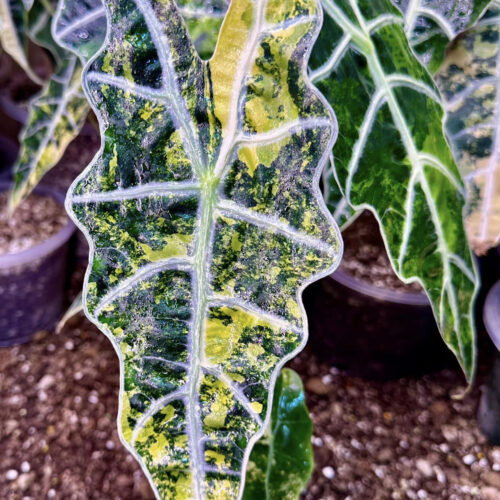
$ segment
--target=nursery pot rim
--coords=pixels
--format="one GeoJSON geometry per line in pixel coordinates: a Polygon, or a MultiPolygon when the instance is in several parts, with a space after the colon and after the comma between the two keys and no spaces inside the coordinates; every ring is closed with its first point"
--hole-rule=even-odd
{"type": "Polygon", "coordinates": [[[498,308],[500,301],[500,279],[492,286],[487,295],[483,309],[483,322],[490,338],[498,349],[500,350],[500,312],[498,308]]]}
{"type": "Polygon", "coordinates": [[[431,306],[427,295],[423,292],[404,292],[376,286],[364,280],[359,279],[340,269],[338,269],[328,277],[342,285],[359,293],[380,301],[391,302],[404,305],[427,307],[431,306]]]}
{"type": "MultiPolygon", "coordinates": [[[[40,243],[19,252],[0,255],[0,269],[6,269],[27,263],[41,257],[49,254],[66,243],[72,235],[76,228],[72,221],[68,218],[68,222],[56,233],[40,243]]],[[[55,189],[45,186],[37,186],[33,192],[40,195],[51,196],[57,202],[64,207],[65,195],[55,189]]],[[[0,192],[6,191],[12,186],[12,182],[0,181],[0,192]]]]}

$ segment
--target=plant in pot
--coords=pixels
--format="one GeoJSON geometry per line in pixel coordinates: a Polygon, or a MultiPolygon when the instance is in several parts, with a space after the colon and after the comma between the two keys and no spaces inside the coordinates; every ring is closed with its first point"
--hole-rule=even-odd
{"type": "MultiPolygon", "coordinates": [[[[159,497],[168,498],[250,498],[269,493],[274,458],[259,469],[259,465],[275,448],[276,432],[267,434],[273,446],[260,442],[250,456],[251,447],[272,423],[272,393],[281,365],[303,346],[306,336],[306,322],[300,298],[302,289],[314,278],[330,273],[339,261],[341,244],[338,232],[322,201],[317,181],[336,134],[332,112],[305,76],[307,58],[319,26],[320,8],[314,1],[278,3],[233,0],[224,21],[214,55],[206,63],[198,57],[174,2],[107,1],[108,33],[103,47],[84,69],[84,88],[99,119],[103,141],[100,153],[74,184],[67,202],[68,209],[89,240],[91,253],[84,294],[85,312],[116,346],[122,365],[122,402],[119,420],[123,439],[142,463],[159,497]],[[249,462],[249,488],[244,489],[245,471],[249,462]]],[[[276,498],[294,498],[302,481],[282,471],[276,477],[285,486],[272,494],[276,498]]]]}
{"type": "MultiPolygon", "coordinates": [[[[271,412],[268,397],[282,362],[304,344],[305,327],[299,294],[311,277],[334,269],[325,263],[338,261],[339,239],[322,208],[317,186],[322,157],[330,153],[333,144],[323,135],[336,122],[303,75],[319,12],[313,2],[297,4],[233,1],[223,24],[214,56],[207,63],[198,59],[174,2],[108,1],[108,34],[103,49],[85,66],[84,87],[100,120],[103,144],[95,160],[77,180],[68,199],[68,208],[91,244],[91,260],[84,293],[85,313],[109,336],[119,352],[124,380],[119,423],[124,440],[146,469],[158,495],[169,499],[183,491],[190,497],[231,498],[243,494],[244,473],[253,443],[267,426],[271,412]]],[[[335,146],[335,175],[326,177],[328,193],[337,187],[354,208],[369,207],[377,216],[394,266],[406,281],[420,281],[427,291],[441,332],[470,378],[474,368],[472,304],[477,281],[462,222],[464,189],[443,133],[442,101],[427,71],[414,55],[403,29],[404,17],[390,2],[338,4],[324,2],[329,19],[313,55],[312,74],[336,109],[343,130],[342,143],[335,146]],[[376,171],[368,165],[386,165],[376,171]]]]}
{"type": "Polygon", "coordinates": [[[40,45],[50,49],[57,63],[57,69],[42,91],[30,103],[27,122],[20,136],[20,152],[14,167],[14,185],[4,181],[0,186],[1,210],[0,298],[2,302],[0,313],[0,343],[4,346],[27,341],[37,330],[53,328],[62,311],[67,273],[68,242],[74,231],[74,226],[66,216],[63,208],[64,194],[48,186],[36,187],[43,175],[59,161],[67,145],[79,132],[89,109],[87,101],[80,89],[81,64],[74,55],[57,46],[50,34],[50,2],[33,2],[25,7],[24,2],[2,2],[0,10],[2,46],[27,72],[31,77],[39,82],[34,70],[29,66],[26,48],[28,37],[40,45]],[[27,198],[34,188],[36,193],[27,198]]]}
{"type": "MultiPolygon", "coordinates": [[[[272,454],[282,447],[273,440],[293,422],[278,392],[273,410],[269,397],[282,362],[304,344],[306,328],[299,293],[312,276],[331,271],[339,253],[339,237],[323,209],[317,186],[323,156],[331,152],[334,117],[303,75],[320,13],[314,2],[283,3],[233,1],[224,23],[215,55],[206,63],[200,60],[193,48],[174,2],[108,1],[110,25],[104,48],[85,66],[85,89],[99,117],[103,139],[102,151],[75,184],[67,205],[93,245],[84,298],[87,313],[112,340],[122,360],[123,392],[120,422],[123,437],[155,482],[155,492],[164,497],[229,497],[267,494],[281,477],[282,489],[272,491],[276,498],[295,498],[308,475],[307,466],[298,478],[272,454]],[[267,434],[250,455],[253,442],[266,430],[267,434]],[[246,464],[249,484],[243,489],[246,464]]],[[[403,29],[404,17],[389,2],[324,3],[328,18],[313,57],[312,73],[335,108],[344,134],[335,147],[335,175],[325,177],[327,193],[340,189],[354,208],[369,206],[377,214],[394,266],[405,280],[420,280],[428,292],[444,338],[458,355],[467,375],[472,376],[474,362],[472,304],[476,279],[462,225],[463,189],[443,134],[441,102],[428,73],[412,52],[403,29]],[[391,57],[402,66],[391,67],[391,57]]],[[[283,376],[277,387],[290,385],[283,376]]]]}

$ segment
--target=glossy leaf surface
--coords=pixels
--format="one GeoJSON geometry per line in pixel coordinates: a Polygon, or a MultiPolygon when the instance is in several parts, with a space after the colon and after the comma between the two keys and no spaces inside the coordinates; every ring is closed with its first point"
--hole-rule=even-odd
{"type": "Polygon", "coordinates": [[[405,17],[405,29],[414,49],[420,56],[422,61],[433,73],[438,70],[444,60],[446,47],[457,35],[475,23],[484,12],[492,0],[392,0],[403,12],[405,17]]]}
{"type": "Polygon", "coordinates": [[[313,470],[314,461],[311,440],[313,427],[305,401],[304,389],[298,374],[292,370],[284,368],[281,373],[276,383],[270,425],[267,431],[254,447],[250,456],[243,500],[297,500],[309,481],[313,470]]]}
{"type": "MultiPolygon", "coordinates": [[[[404,281],[421,281],[430,299],[443,337],[457,357],[468,377],[473,373],[475,356],[472,308],[477,280],[463,225],[464,188],[443,132],[443,113],[441,99],[429,74],[412,53],[405,35],[401,13],[387,0],[344,1],[324,0],[325,23],[314,51],[312,77],[336,111],[342,138],[333,149],[334,169],[328,177],[330,182],[337,180],[343,195],[355,210],[369,208],[378,218],[394,269],[404,281]]],[[[333,214],[337,206],[329,205],[333,214]]]]}
{"type": "Polygon", "coordinates": [[[215,54],[207,64],[198,57],[175,3],[170,0],[109,0],[108,39],[84,75],[84,87],[100,121],[104,146],[73,187],[66,206],[91,244],[91,263],[84,294],[85,312],[112,340],[121,354],[123,385],[120,419],[122,437],[144,466],[160,498],[238,498],[242,492],[248,456],[253,445],[267,427],[271,410],[269,399],[280,366],[304,346],[307,328],[300,293],[309,282],[333,271],[340,255],[339,233],[323,204],[317,181],[335,136],[331,110],[305,77],[308,53],[319,27],[319,6],[312,0],[275,1],[269,0],[233,0],[223,25],[215,54]]]}
{"type": "Polygon", "coordinates": [[[448,135],[452,144],[458,164],[467,185],[469,193],[467,224],[469,239],[476,252],[480,254],[497,245],[500,239],[500,43],[500,3],[496,3],[479,23],[456,40],[450,50],[444,65],[438,76],[438,83],[445,99],[448,135]]]}

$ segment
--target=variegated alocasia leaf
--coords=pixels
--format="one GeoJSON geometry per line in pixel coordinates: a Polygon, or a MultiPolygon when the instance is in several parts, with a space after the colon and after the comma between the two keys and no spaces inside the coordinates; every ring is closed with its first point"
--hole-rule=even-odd
{"type": "Polygon", "coordinates": [[[496,2],[480,22],[457,39],[451,48],[437,79],[440,88],[445,99],[445,106],[447,113],[447,131],[460,169],[464,177],[469,192],[467,226],[469,239],[476,252],[481,254],[500,242],[500,48],[500,3],[496,2]]]}
{"type": "Polygon", "coordinates": [[[255,445],[250,456],[243,500],[297,500],[309,481],[313,470],[314,460],[311,440],[313,427],[305,401],[304,389],[298,374],[292,370],[284,368],[281,373],[276,383],[270,425],[263,437],[255,445]]]}
{"type": "Polygon", "coordinates": [[[114,341],[122,361],[121,435],[151,477],[158,496],[163,498],[230,499],[241,496],[248,457],[253,444],[267,428],[271,409],[269,401],[279,367],[305,344],[306,322],[300,292],[310,282],[333,271],[340,256],[340,236],[323,203],[317,181],[335,136],[333,113],[305,76],[309,51],[319,29],[320,9],[314,0],[232,0],[213,57],[206,63],[199,58],[173,0],[107,0],[109,34],[103,47],[84,73],[84,88],[100,120],[103,142],[100,153],[74,184],[67,201],[67,209],[88,238],[91,248],[91,262],[84,293],[85,313],[114,341]]]}
{"type": "Polygon", "coordinates": [[[325,22],[311,60],[314,69],[311,76],[335,109],[342,136],[334,148],[334,175],[343,195],[354,209],[368,208],[377,216],[395,272],[406,282],[419,280],[427,292],[443,337],[458,358],[467,376],[472,376],[475,361],[474,332],[472,309],[477,279],[463,224],[464,188],[443,132],[443,113],[441,99],[428,72],[415,57],[407,41],[400,12],[387,0],[324,0],[325,22]]]}
{"type": "MultiPolygon", "coordinates": [[[[61,57],[58,69],[44,88],[30,103],[28,120],[20,135],[21,151],[14,168],[14,182],[9,201],[10,209],[14,210],[39,182],[44,175],[58,163],[70,142],[76,138],[84,124],[90,108],[81,88],[82,65],[102,46],[106,28],[104,9],[100,0],[75,1],[61,0],[57,13],[53,20],[53,35],[60,47],[61,57]],[[94,18],[98,29],[83,36],[82,26],[87,26],[89,18],[94,18]],[[93,16],[92,7],[99,8],[102,16],[93,16]],[[76,33],[77,38],[81,43],[70,43],[71,39],[67,39],[76,33]]],[[[37,0],[32,10],[36,10],[37,0]]]]}
{"type": "Polygon", "coordinates": [[[484,12],[492,0],[392,0],[403,12],[405,17],[405,29],[413,47],[429,70],[434,73],[441,65],[444,59],[446,47],[458,34],[474,24],[484,12]]]}
{"type": "Polygon", "coordinates": [[[41,93],[31,101],[29,111],[28,120],[22,131],[20,138],[21,148],[19,156],[14,167],[14,182],[9,201],[10,211],[14,210],[29,193],[34,189],[41,179],[52,167],[56,165],[64,153],[68,145],[79,133],[84,123],[89,110],[88,102],[81,88],[81,77],[82,67],[76,55],[70,55],[61,63],[61,67],[52,77],[41,93]]]}
{"type": "Polygon", "coordinates": [[[213,53],[217,39],[218,33],[228,6],[229,0],[178,0],[177,2],[179,9],[185,20],[191,37],[200,56],[204,59],[208,59],[213,53]]]}
{"type": "Polygon", "coordinates": [[[22,0],[0,0],[0,44],[5,52],[11,56],[13,60],[17,63],[34,82],[41,84],[41,80],[32,69],[27,58],[27,48],[28,38],[26,33],[27,17],[27,13],[24,7],[22,0]]]}
{"type": "MultiPolygon", "coordinates": [[[[102,0],[61,0],[61,5],[56,23],[56,35],[62,45],[71,50],[76,50],[90,58],[102,44],[106,33],[106,25],[105,12],[102,0]]],[[[227,0],[181,0],[177,2],[180,11],[185,21],[192,39],[199,54],[202,58],[207,59],[212,55],[216,42],[218,33],[227,8],[227,0]]]]}
{"type": "Polygon", "coordinates": [[[106,20],[105,11],[102,0],[60,0],[53,24],[53,35],[61,47],[79,56],[83,63],[89,60],[97,51],[102,46],[106,33],[106,20]]]}

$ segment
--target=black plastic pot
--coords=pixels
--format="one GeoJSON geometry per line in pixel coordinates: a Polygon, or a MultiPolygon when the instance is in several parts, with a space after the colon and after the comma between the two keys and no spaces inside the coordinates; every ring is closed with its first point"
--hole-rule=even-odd
{"type": "Polygon", "coordinates": [[[481,430],[491,445],[500,445],[500,335],[500,281],[498,281],[490,290],[486,298],[483,311],[483,322],[488,333],[496,349],[493,359],[492,366],[486,383],[482,388],[482,393],[478,410],[478,423],[481,430]]]}
{"type": "Polygon", "coordinates": [[[304,293],[304,302],[308,316],[310,335],[310,344],[320,360],[352,374],[371,379],[383,380],[407,376],[417,376],[456,363],[453,356],[441,339],[428,299],[422,292],[402,292],[381,288],[353,277],[339,270],[333,274],[311,285],[304,293]]]}
{"type": "MultiPolygon", "coordinates": [[[[44,329],[50,329],[55,325],[61,314],[64,300],[64,292],[67,274],[67,262],[69,241],[75,229],[73,223],[69,221],[60,231],[43,242],[26,250],[13,254],[5,254],[0,256],[0,346],[4,347],[29,341],[36,331],[44,329]]],[[[36,194],[52,196],[58,203],[64,204],[64,196],[46,187],[40,187],[35,190],[36,194]]],[[[9,189],[9,183],[0,183],[0,192],[9,189]]]]}

